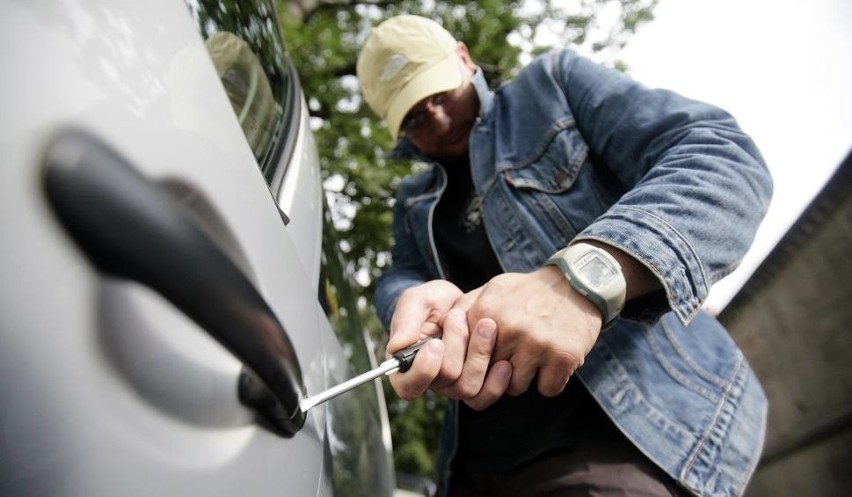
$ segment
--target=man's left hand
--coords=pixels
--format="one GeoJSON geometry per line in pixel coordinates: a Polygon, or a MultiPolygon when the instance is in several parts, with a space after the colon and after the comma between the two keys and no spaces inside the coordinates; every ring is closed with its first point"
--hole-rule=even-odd
{"type": "Polygon", "coordinates": [[[491,361],[508,360],[512,367],[512,377],[506,393],[517,396],[528,389],[534,377],[538,376],[537,388],[544,396],[556,396],[563,390],[572,374],[581,366],[599,336],[603,317],[594,305],[572,288],[560,270],[554,266],[545,266],[531,273],[507,273],[497,276],[481,287],[462,296],[453,306],[466,311],[468,323],[471,328],[481,319],[489,318],[495,321],[499,330],[491,361]]]}

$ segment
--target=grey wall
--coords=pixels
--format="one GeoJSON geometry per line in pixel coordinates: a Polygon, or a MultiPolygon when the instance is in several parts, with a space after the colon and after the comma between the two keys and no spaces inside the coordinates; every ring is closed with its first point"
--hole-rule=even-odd
{"type": "Polygon", "coordinates": [[[820,194],[739,293],[719,316],[747,355],[763,384],[770,402],[769,422],[764,455],[747,495],[753,497],[793,495],[799,497],[852,495],[852,172],[851,155],[840,167],[820,194]]]}

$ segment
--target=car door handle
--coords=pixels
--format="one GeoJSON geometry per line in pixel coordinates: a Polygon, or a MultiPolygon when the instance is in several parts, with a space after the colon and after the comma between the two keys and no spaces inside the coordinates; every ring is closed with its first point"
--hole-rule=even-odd
{"type": "Polygon", "coordinates": [[[48,145],[44,160],[43,188],[54,213],[82,251],[100,272],[142,283],[163,296],[235,355],[245,366],[239,380],[239,399],[257,410],[285,436],[291,436],[303,426],[306,416],[298,405],[305,391],[298,359],[287,333],[263,297],[240,268],[186,211],[154,182],[145,178],[123,157],[91,134],[78,130],[68,130],[57,135],[48,145]]]}

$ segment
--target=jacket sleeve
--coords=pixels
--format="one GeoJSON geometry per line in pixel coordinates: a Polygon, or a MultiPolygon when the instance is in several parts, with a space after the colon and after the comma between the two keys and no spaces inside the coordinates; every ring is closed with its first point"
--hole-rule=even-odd
{"type": "Polygon", "coordinates": [[[597,239],[621,248],[651,269],[663,284],[669,306],[685,324],[698,312],[712,285],[735,269],[751,244],[759,224],[767,210],[772,191],[772,182],[766,166],[755,144],[740,128],[732,116],[717,107],[689,99],[667,90],[649,89],[621,73],[564,51],[556,56],[554,68],[580,131],[589,146],[591,162],[618,183],[624,194],[612,207],[579,234],[577,238],[597,239]]]}
{"type": "Polygon", "coordinates": [[[393,219],[392,228],[394,244],[392,250],[392,266],[383,272],[377,280],[374,296],[374,306],[381,321],[386,330],[390,330],[390,323],[398,299],[405,289],[424,283],[430,279],[428,271],[423,262],[411,231],[407,228],[405,218],[405,187],[403,182],[393,210],[393,219]]]}

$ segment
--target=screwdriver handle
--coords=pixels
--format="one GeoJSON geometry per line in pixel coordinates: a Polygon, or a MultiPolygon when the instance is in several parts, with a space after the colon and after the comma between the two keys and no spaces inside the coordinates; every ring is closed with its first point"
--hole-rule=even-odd
{"type": "Polygon", "coordinates": [[[403,373],[409,369],[413,363],[416,353],[427,343],[434,338],[440,338],[440,336],[435,337],[425,337],[414,344],[395,353],[392,357],[399,362],[398,372],[403,373]]]}

